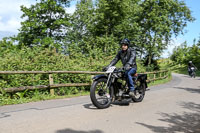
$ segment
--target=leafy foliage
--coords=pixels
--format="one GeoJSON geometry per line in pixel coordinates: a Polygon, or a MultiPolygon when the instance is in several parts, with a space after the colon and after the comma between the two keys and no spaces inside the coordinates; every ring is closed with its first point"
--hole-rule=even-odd
{"type": "Polygon", "coordinates": [[[171,58],[171,60],[175,62],[177,64],[183,64],[187,65],[189,61],[192,61],[194,65],[195,64],[198,67],[200,67],[200,41],[198,41],[195,45],[195,43],[191,46],[187,46],[187,42],[182,43],[180,46],[174,48],[173,51],[173,52],[170,58],[171,58]]]}
{"type": "Polygon", "coordinates": [[[41,0],[40,2],[35,5],[31,5],[30,9],[24,6],[20,6],[23,13],[22,18],[26,19],[25,20],[25,21],[21,23],[22,26],[19,31],[18,37],[16,38],[19,43],[19,45],[31,46],[35,46],[52,47],[58,47],[57,45],[61,43],[65,36],[67,30],[70,24],[68,21],[69,20],[69,16],[65,11],[64,7],[60,4],[53,0],[41,0]],[[56,46],[52,46],[53,43],[56,46]]]}
{"type": "Polygon", "coordinates": [[[144,57],[148,61],[147,65],[155,64],[152,60],[160,56],[164,49],[165,50],[170,43],[170,40],[173,34],[176,36],[180,33],[183,33],[183,29],[187,24],[188,21],[193,21],[194,19],[191,15],[191,13],[183,1],[173,0],[114,0],[97,0],[94,2],[91,0],[81,0],[77,5],[76,11],[72,16],[72,30],[69,32],[67,48],[73,42],[77,45],[84,54],[88,54],[92,50],[97,49],[101,50],[105,53],[109,54],[116,48],[119,41],[123,38],[129,38],[132,43],[132,47],[137,47],[139,56],[140,58],[144,57]],[[112,40],[112,44],[110,41],[107,40],[112,40]]]}
{"type": "Polygon", "coordinates": [[[188,21],[193,21],[194,19],[191,15],[191,13],[183,1],[173,0],[145,0],[141,3],[142,9],[141,18],[140,24],[142,28],[142,34],[143,32],[142,38],[143,36],[145,44],[144,46],[146,50],[146,54],[148,58],[148,65],[152,64],[151,63],[152,58],[159,57],[163,50],[168,46],[170,42],[170,39],[174,33],[176,37],[179,33],[183,33],[183,29],[187,24],[188,21]]]}

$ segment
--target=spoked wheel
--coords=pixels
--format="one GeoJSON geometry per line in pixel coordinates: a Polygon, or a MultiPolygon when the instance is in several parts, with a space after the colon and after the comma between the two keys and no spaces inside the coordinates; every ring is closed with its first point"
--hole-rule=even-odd
{"type": "Polygon", "coordinates": [[[112,99],[113,94],[113,90],[112,88],[108,89],[106,86],[107,80],[106,78],[102,78],[100,79],[96,80],[98,81],[94,81],[91,87],[90,92],[90,97],[92,102],[97,108],[101,109],[108,108],[110,106],[112,99]]]}
{"type": "Polygon", "coordinates": [[[135,93],[136,95],[131,99],[135,102],[141,102],[143,99],[145,95],[145,89],[146,91],[145,84],[141,84],[139,81],[137,84],[137,88],[135,89],[135,93]]]}
{"type": "Polygon", "coordinates": [[[193,78],[197,77],[196,76],[195,72],[192,73],[193,78]]]}

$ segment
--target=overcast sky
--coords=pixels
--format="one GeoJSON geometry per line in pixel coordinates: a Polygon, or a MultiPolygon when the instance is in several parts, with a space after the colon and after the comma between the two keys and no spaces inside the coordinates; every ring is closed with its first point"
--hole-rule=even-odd
{"type": "MultiPolygon", "coordinates": [[[[36,0],[0,0],[0,39],[4,38],[3,37],[15,35],[18,33],[18,29],[20,28],[20,22],[23,20],[19,17],[21,17],[22,13],[20,10],[20,6],[23,5],[27,6],[25,7],[30,7],[30,5],[36,3],[36,0]]],[[[198,39],[200,35],[200,27],[199,29],[200,21],[200,10],[199,6],[200,4],[200,0],[185,0],[186,3],[188,7],[192,10],[192,14],[196,19],[196,21],[188,24],[187,28],[185,28],[185,31],[187,31],[183,37],[183,35],[179,35],[176,39],[174,37],[173,45],[170,45],[163,55],[163,57],[167,57],[169,52],[171,53],[174,47],[179,45],[185,41],[187,41],[189,46],[193,44],[193,39],[196,38],[198,39]]],[[[76,0],[74,0],[72,4],[71,2],[71,7],[67,9],[68,14],[69,13],[73,13],[75,10],[75,6],[76,0]]]]}

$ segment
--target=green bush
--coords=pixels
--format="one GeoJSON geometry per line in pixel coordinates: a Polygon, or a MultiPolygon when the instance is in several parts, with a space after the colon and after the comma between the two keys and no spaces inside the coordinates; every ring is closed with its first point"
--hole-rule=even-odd
{"type": "MultiPolygon", "coordinates": [[[[103,53],[98,51],[98,55],[94,56],[86,55],[82,56],[81,52],[72,51],[70,56],[62,53],[58,53],[53,49],[49,49],[51,48],[45,49],[40,47],[36,47],[30,48],[25,47],[21,49],[4,49],[4,52],[1,52],[0,60],[1,62],[0,67],[0,71],[102,71],[102,68],[110,63],[110,62],[116,55],[107,56],[103,53]]],[[[51,97],[48,90],[40,90],[28,91],[13,93],[5,93],[4,88],[17,87],[24,86],[47,85],[49,84],[49,79],[48,74],[11,74],[9,75],[0,75],[0,91],[1,89],[0,97],[0,101],[4,104],[23,103],[24,101],[28,101],[36,99],[40,100],[47,99],[44,97],[51,97]]],[[[91,79],[90,75],[84,74],[53,74],[54,84],[69,83],[90,83],[91,79]]],[[[90,87],[89,86],[85,87],[62,87],[55,90],[55,95],[61,96],[75,94],[82,92],[84,93],[88,91],[90,87]]],[[[138,60],[138,73],[147,71],[142,65],[142,61],[138,60]]],[[[121,67],[122,65],[120,61],[116,66],[121,67]]]]}

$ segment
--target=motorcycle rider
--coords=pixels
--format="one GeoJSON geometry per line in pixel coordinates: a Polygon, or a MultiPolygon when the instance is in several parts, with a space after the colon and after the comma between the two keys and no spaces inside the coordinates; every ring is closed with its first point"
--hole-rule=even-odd
{"type": "Polygon", "coordinates": [[[196,66],[191,62],[193,61],[189,61],[188,64],[188,71],[189,75],[191,75],[192,69],[190,68],[194,67],[195,69],[196,70],[197,70],[196,66]]]}
{"type": "Polygon", "coordinates": [[[134,83],[132,78],[132,74],[133,75],[135,74],[137,70],[136,57],[136,53],[135,49],[131,48],[130,45],[130,41],[127,39],[122,39],[120,43],[121,49],[116,56],[111,62],[104,70],[107,70],[110,66],[114,66],[120,59],[123,65],[123,69],[125,70],[125,75],[128,85],[129,91],[129,95],[132,97],[136,96],[135,95],[135,91],[134,93],[135,88],[134,83]]]}

